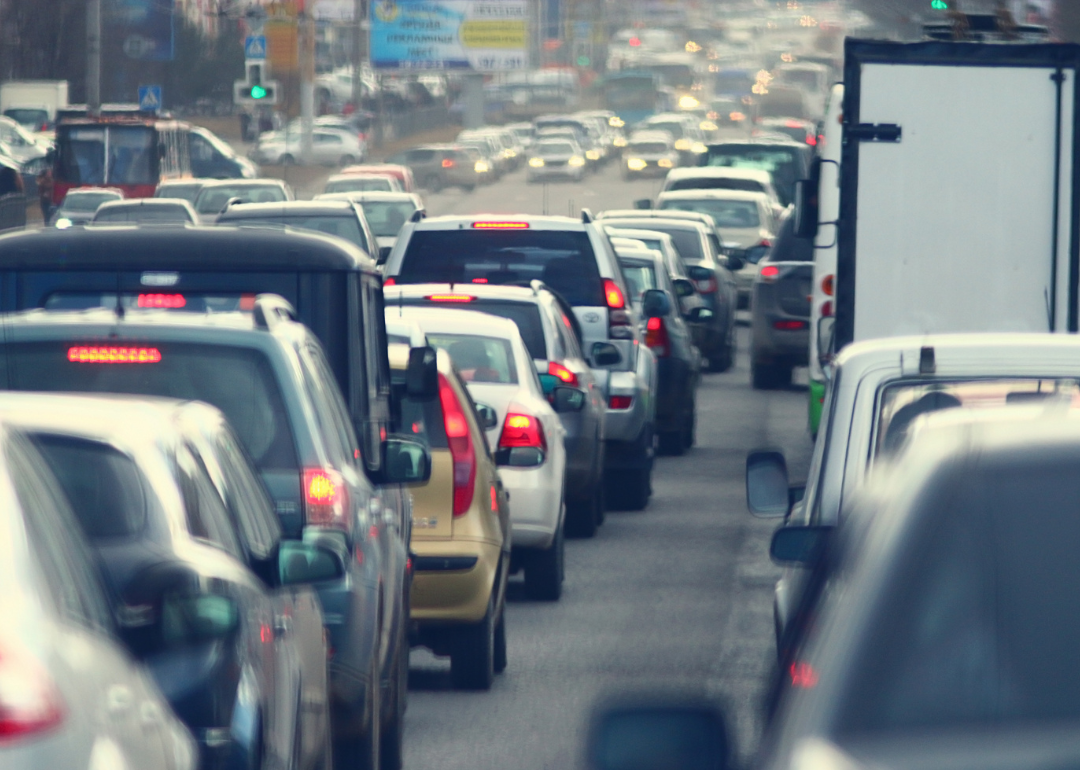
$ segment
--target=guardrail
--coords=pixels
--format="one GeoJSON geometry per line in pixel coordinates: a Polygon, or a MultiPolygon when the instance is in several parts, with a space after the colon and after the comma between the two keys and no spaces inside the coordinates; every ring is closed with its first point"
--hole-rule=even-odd
{"type": "Polygon", "coordinates": [[[0,196],[0,232],[12,229],[22,228],[26,227],[27,197],[19,192],[0,196]]]}

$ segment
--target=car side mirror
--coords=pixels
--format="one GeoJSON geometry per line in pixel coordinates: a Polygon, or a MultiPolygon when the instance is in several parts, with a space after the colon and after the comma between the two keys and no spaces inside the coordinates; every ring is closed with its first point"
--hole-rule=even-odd
{"type": "Polygon", "coordinates": [[[633,202],[634,209],[641,210],[649,210],[653,208],[653,201],[650,199],[640,199],[633,202]]]}
{"type": "Polygon", "coordinates": [[[695,307],[690,310],[686,317],[690,322],[705,322],[714,317],[714,313],[711,309],[704,307],[695,307]]]}
{"type": "Polygon", "coordinates": [[[747,502],[749,510],[756,516],[772,518],[785,516],[791,508],[789,493],[788,475],[785,458],[778,450],[755,450],[748,455],[746,463],[746,480],[747,502]]]}
{"type": "Polygon", "coordinates": [[[550,397],[554,390],[559,386],[562,381],[554,375],[546,373],[538,373],[538,379],[541,385],[543,393],[545,397],[550,397]]]}
{"type": "Polygon", "coordinates": [[[379,252],[377,260],[377,265],[382,265],[386,263],[389,257],[392,250],[392,246],[379,246],[379,252]]]}
{"type": "Polygon", "coordinates": [[[622,354],[616,346],[611,343],[598,342],[593,344],[591,351],[591,355],[594,366],[602,368],[603,367],[618,365],[622,362],[622,354]]]}
{"type": "Polygon", "coordinates": [[[673,287],[677,296],[683,298],[691,296],[695,293],[695,289],[691,281],[684,279],[673,279],[673,287]]]}
{"type": "Polygon", "coordinates": [[[821,166],[820,159],[816,159],[811,167],[810,178],[796,181],[794,193],[794,213],[793,232],[797,238],[813,240],[818,232],[820,212],[819,197],[821,166]]]}
{"type": "Polygon", "coordinates": [[[344,558],[339,549],[317,541],[313,542],[290,540],[283,540],[280,545],[278,555],[278,564],[279,584],[283,586],[323,582],[339,579],[345,575],[346,569],[344,558]]]}
{"type": "Polygon", "coordinates": [[[830,543],[834,527],[817,525],[793,525],[781,527],[774,532],[770,545],[770,558],[779,565],[812,568],[819,563],[830,543]]]}
{"type": "Polygon", "coordinates": [[[498,415],[495,409],[485,404],[476,403],[476,410],[478,421],[481,428],[486,431],[497,427],[498,423],[498,415]]]}
{"type": "Polygon", "coordinates": [[[731,747],[724,713],[718,706],[704,699],[671,699],[659,698],[653,701],[646,700],[612,705],[598,711],[594,717],[588,740],[587,758],[589,770],[731,770],[731,747]]]}
{"type": "Polygon", "coordinates": [[[433,400],[438,394],[437,352],[430,345],[420,348],[414,348],[410,350],[406,373],[406,392],[411,400],[423,402],[433,400]]]}
{"type": "Polygon", "coordinates": [[[429,449],[425,444],[405,436],[391,435],[382,442],[383,462],[383,484],[423,484],[431,478],[431,457],[429,449]]]}
{"type": "Polygon", "coordinates": [[[732,271],[736,271],[742,269],[745,265],[745,261],[741,256],[729,255],[725,257],[727,268],[732,271]]]}
{"type": "Polygon", "coordinates": [[[563,387],[556,387],[553,392],[552,404],[554,409],[557,413],[562,413],[577,412],[583,410],[585,403],[585,393],[581,390],[576,388],[561,386],[563,387]]]}
{"type": "Polygon", "coordinates": [[[643,313],[647,318],[662,317],[667,316],[671,311],[672,307],[670,298],[665,291],[658,289],[647,289],[642,296],[642,309],[643,313]]]}

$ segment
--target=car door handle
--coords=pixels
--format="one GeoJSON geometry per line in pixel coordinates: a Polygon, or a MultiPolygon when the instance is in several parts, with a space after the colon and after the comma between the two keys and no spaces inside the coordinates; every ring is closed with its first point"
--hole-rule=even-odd
{"type": "Polygon", "coordinates": [[[130,688],[125,685],[116,684],[109,687],[106,692],[106,710],[111,715],[117,716],[125,713],[133,707],[134,703],[134,697],[130,688]]]}

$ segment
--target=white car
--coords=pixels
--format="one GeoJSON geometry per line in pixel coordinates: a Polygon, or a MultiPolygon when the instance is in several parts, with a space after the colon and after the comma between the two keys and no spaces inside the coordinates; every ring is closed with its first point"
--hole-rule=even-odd
{"type": "Polygon", "coordinates": [[[707,166],[701,167],[674,169],[670,171],[665,179],[661,192],[689,190],[739,190],[749,192],[761,192],[767,196],[777,216],[784,210],[774,186],[771,173],[765,170],[740,168],[707,166]]]}
{"type": "Polygon", "coordinates": [[[258,143],[249,153],[249,158],[261,165],[285,165],[304,164],[334,166],[344,167],[363,160],[366,155],[366,145],[353,133],[335,129],[317,127],[312,133],[312,148],[310,158],[303,158],[300,131],[291,131],[273,132],[261,136],[258,143]]]}
{"type": "Polygon", "coordinates": [[[478,417],[496,461],[503,484],[509,493],[513,556],[511,564],[524,566],[526,592],[535,599],[558,600],[564,575],[564,524],[565,432],[556,410],[582,409],[585,396],[577,389],[555,387],[551,394],[555,407],[547,400],[533,361],[514,321],[474,311],[392,306],[386,308],[387,319],[417,322],[431,345],[448,351],[476,405],[478,417]]]}
{"type": "MultiPolygon", "coordinates": [[[[379,248],[378,261],[383,263],[392,249],[402,226],[414,216],[416,212],[425,210],[423,201],[417,193],[372,191],[372,192],[326,193],[316,196],[315,200],[348,200],[360,206],[377,241],[379,248]]],[[[396,182],[391,177],[381,178],[396,182]]]]}
{"type": "Polygon", "coordinates": [[[324,194],[341,193],[376,192],[401,192],[402,188],[400,182],[392,176],[376,174],[335,174],[328,178],[324,188],[324,194]]]}

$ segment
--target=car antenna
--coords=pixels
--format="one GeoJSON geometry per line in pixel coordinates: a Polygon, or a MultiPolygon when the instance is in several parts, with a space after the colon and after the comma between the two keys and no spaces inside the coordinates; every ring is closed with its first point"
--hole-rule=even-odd
{"type": "Polygon", "coordinates": [[[115,312],[118,321],[124,320],[125,312],[122,302],[121,287],[121,277],[119,272],[116,273],[116,291],[115,312]]]}

